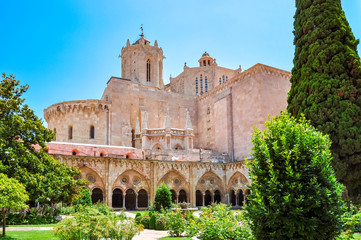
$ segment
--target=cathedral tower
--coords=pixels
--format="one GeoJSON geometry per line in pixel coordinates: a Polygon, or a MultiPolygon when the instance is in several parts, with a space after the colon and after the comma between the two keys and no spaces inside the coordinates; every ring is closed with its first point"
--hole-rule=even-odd
{"type": "Polygon", "coordinates": [[[162,89],[164,87],[163,78],[163,61],[164,57],[162,48],[159,48],[156,40],[153,47],[150,45],[150,41],[145,38],[142,30],[140,37],[136,42],[131,45],[128,38],[126,46],[122,48],[120,57],[122,58],[122,78],[129,79],[134,82],[138,82],[144,85],[154,86],[162,89]]]}

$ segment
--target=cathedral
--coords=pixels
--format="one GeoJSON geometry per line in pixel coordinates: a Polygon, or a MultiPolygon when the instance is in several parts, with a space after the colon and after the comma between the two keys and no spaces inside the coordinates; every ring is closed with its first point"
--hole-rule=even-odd
{"type": "Polygon", "coordinates": [[[164,182],[171,188],[173,203],[188,202],[195,206],[206,206],[214,202],[224,202],[237,208],[243,206],[248,190],[249,178],[244,159],[251,159],[251,134],[256,126],[262,130],[269,115],[277,115],[287,107],[287,95],[290,88],[289,72],[261,64],[257,64],[246,70],[221,67],[209,53],[203,52],[196,67],[184,65],[183,72],[171,79],[169,84],[163,84],[163,51],[156,40],[153,45],[142,33],[139,39],[132,43],[128,40],[121,50],[121,77],[110,77],[101,99],[68,101],[55,104],[44,110],[44,115],[50,129],[56,131],[56,139],[48,144],[47,152],[70,166],[74,166],[81,170],[81,177],[88,180],[93,202],[105,202],[114,208],[133,209],[147,208],[154,199],[156,188],[164,182]]]}

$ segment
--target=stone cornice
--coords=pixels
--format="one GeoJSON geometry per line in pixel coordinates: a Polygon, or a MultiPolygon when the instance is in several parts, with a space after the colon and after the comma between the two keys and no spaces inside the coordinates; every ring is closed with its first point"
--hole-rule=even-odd
{"type": "Polygon", "coordinates": [[[233,169],[245,167],[245,161],[240,161],[229,163],[223,163],[201,162],[172,161],[152,160],[130,159],[122,158],[104,157],[82,156],[65,155],[57,154],[51,154],[53,157],[62,161],[69,161],[74,163],[76,162],[81,163],[89,161],[94,162],[94,161],[99,163],[107,160],[114,163],[138,166],[141,166],[145,164],[154,164],[158,165],[163,168],[174,169],[187,169],[191,168],[212,170],[213,169],[233,169]]]}
{"type": "Polygon", "coordinates": [[[263,73],[270,75],[274,75],[282,78],[289,79],[290,79],[291,75],[291,73],[287,71],[286,71],[266,65],[258,63],[245,71],[237,75],[229,80],[229,81],[217,86],[206,93],[203,94],[197,97],[197,100],[203,100],[207,98],[225,90],[226,89],[228,89],[238,82],[242,81],[244,79],[256,74],[263,73]]]}
{"type": "Polygon", "coordinates": [[[73,101],[68,101],[59,103],[52,105],[44,110],[44,116],[46,121],[48,121],[54,116],[71,112],[80,111],[90,111],[97,112],[102,111],[106,112],[110,110],[111,108],[111,102],[107,101],[99,100],[77,100],[73,101]]]}

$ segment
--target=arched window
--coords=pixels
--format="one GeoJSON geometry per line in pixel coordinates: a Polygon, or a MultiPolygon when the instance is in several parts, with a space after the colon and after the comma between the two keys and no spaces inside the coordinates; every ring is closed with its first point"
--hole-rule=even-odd
{"type": "Polygon", "coordinates": [[[73,136],[73,130],[72,126],[69,126],[68,129],[68,139],[71,140],[73,136]]]}
{"type": "Polygon", "coordinates": [[[210,60],[208,60],[208,65],[210,65],[210,60]]]}
{"type": "Polygon", "coordinates": [[[100,157],[104,157],[105,156],[105,152],[103,151],[100,152],[100,157]]]}
{"type": "Polygon", "coordinates": [[[184,190],[180,190],[178,198],[178,202],[180,203],[185,202],[187,202],[187,195],[185,191],[184,190]]]}
{"type": "Polygon", "coordinates": [[[207,76],[205,76],[205,92],[209,91],[208,90],[208,85],[207,76]]]}
{"type": "Polygon", "coordinates": [[[93,125],[91,125],[90,128],[90,139],[94,139],[95,134],[95,130],[93,125]]]}
{"type": "Polygon", "coordinates": [[[103,202],[103,191],[101,189],[97,188],[96,188],[92,190],[92,194],[91,196],[93,205],[94,204],[95,204],[99,202],[101,202],[99,203],[103,202]]]}
{"type": "Polygon", "coordinates": [[[226,82],[228,82],[228,76],[226,76],[226,82]]]}
{"type": "Polygon", "coordinates": [[[201,73],[200,78],[200,94],[203,94],[203,77],[201,73]]]}
{"type": "Polygon", "coordinates": [[[225,76],[223,74],[222,78],[223,84],[225,81],[225,76]]]}
{"type": "Polygon", "coordinates": [[[196,94],[198,94],[198,78],[196,78],[195,81],[196,94]]]}
{"type": "Polygon", "coordinates": [[[219,85],[221,85],[221,78],[219,78],[219,85]]]}
{"type": "Polygon", "coordinates": [[[146,69],[147,67],[147,75],[146,73],[147,77],[147,82],[151,82],[151,76],[150,78],[151,74],[151,69],[150,71],[151,67],[150,60],[149,58],[147,61],[146,69]]]}

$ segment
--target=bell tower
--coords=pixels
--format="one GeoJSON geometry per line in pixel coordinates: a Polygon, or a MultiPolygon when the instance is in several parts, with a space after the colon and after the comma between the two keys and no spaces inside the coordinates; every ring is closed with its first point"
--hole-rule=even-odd
{"type": "Polygon", "coordinates": [[[120,57],[122,58],[121,64],[122,74],[122,78],[130,79],[132,81],[140,83],[146,85],[162,88],[164,87],[163,78],[163,61],[164,57],[162,48],[159,48],[156,39],[153,46],[149,43],[151,42],[145,38],[143,32],[143,27],[141,27],[141,32],[140,37],[137,41],[132,44],[130,44],[129,38],[127,41],[126,46],[122,48],[120,57]]]}

